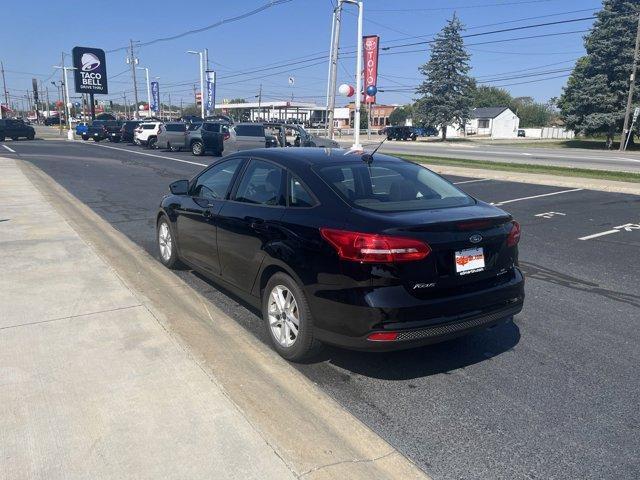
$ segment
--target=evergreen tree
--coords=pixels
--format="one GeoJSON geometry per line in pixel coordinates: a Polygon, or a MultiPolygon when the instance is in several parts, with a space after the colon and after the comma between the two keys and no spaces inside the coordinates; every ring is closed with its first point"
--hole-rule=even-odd
{"type": "Polygon", "coordinates": [[[415,107],[416,119],[419,123],[441,127],[443,134],[442,140],[446,140],[446,125],[457,124],[463,129],[469,119],[474,96],[475,82],[469,75],[470,67],[469,63],[470,57],[465,48],[461,33],[465,29],[455,14],[437,35],[431,48],[431,56],[428,62],[418,69],[426,78],[416,92],[421,96],[416,102],[415,107]]]}
{"type": "MultiPolygon", "coordinates": [[[[579,133],[590,134],[603,133],[607,135],[607,146],[611,146],[614,134],[622,129],[623,125],[633,59],[638,17],[640,10],[640,2],[636,0],[603,0],[603,8],[598,14],[592,30],[585,38],[584,43],[587,54],[578,60],[558,103],[562,115],[568,128],[572,129],[579,133]]],[[[635,103],[640,98],[636,90],[635,103]]]]}

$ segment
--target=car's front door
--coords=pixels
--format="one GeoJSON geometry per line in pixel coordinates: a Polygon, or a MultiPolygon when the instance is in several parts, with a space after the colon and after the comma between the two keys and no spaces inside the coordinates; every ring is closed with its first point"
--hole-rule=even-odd
{"type": "Polygon", "coordinates": [[[230,200],[224,204],[219,216],[218,227],[218,249],[223,279],[247,292],[251,291],[254,282],[265,254],[275,247],[275,243],[281,238],[281,220],[285,211],[285,198],[286,172],[282,167],[267,161],[252,159],[247,166],[230,200]]]}
{"type": "Polygon", "coordinates": [[[189,195],[182,198],[181,207],[178,211],[177,225],[178,241],[181,256],[188,262],[216,275],[220,274],[220,264],[217,245],[217,226],[220,212],[225,202],[234,179],[244,161],[240,158],[233,158],[213,165],[194,180],[191,186],[189,195]]]}

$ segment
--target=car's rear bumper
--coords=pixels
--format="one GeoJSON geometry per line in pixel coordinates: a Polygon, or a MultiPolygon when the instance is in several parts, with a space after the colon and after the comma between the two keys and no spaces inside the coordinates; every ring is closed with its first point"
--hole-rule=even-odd
{"type": "Polygon", "coordinates": [[[317,338],[326,343],[358,350],[384,351],[409,348],[443,341],[509,321],[522,310],[524,299],[524,279],[520,271],[516,268],[511,279],[496,286],[473,292],[441,298],[418,301],[397,293],[391,301],[383,296],[375,298],[371,295],[359,298],[352,295],[344,296],[340,302],[328,299],[326,292],[311,296],[310,301],[314,318],[314,331],[317,338]],[[384,333],[386,340],[372,340],[371,335],[384,333]]]}

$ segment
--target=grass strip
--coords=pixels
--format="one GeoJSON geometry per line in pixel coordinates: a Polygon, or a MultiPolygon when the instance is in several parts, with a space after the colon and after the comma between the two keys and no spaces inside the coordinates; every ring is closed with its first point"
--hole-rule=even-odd
{"type": "Polygon", "coordinates": [[[514,163],[440,157],[398,154],[393,155],[412,161],[420,163],[425,163],[437,165],[467,167],[488,170],[543,174],[560,176],[575,177],[619,181],[640,183],[640,174],[636,173],[566,167],[529,164],[514,163]]]}

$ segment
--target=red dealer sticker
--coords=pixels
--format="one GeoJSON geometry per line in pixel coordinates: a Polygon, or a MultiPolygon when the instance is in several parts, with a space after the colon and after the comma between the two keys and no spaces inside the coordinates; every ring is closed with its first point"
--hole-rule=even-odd
{"type": "Polygon", "coordinates": [[[485,263],[483,250],[482,246],[477,248],[466,249],[455,252],[455,258],[456,272],[461,275],[463,275],[483,271],[485,267],[485,263]]]}

